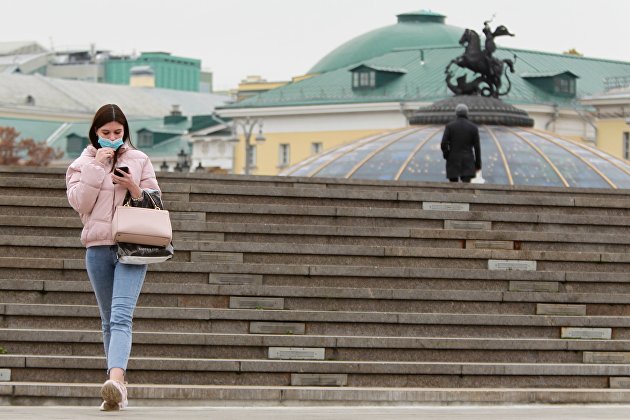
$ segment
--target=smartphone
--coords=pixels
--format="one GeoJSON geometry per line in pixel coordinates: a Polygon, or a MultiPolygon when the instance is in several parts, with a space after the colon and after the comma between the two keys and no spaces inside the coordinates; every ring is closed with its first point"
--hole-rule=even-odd
{"type": "Polygon", "coordinates": [[[120,166],[116,168],[115,167],[114,174],[121,177],[125,175],[121,173],[124,172],[128,174],[129,174],[129,168],[126,166],[120,166]]]}
{"type": "MultiPolygon", "coordinates": [[[[122,172],[129,174],[129,168],[126,166],[119,166],[115,168],[114,173],[116,176],[120,176],[121,177],[125,175],[122,172]]],[[[115,184],[117,183],[115,181],[111,181],[115,184]]]]}

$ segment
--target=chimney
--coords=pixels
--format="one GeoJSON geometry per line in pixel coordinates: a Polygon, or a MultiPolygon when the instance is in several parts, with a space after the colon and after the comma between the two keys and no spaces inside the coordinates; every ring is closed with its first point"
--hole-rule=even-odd
{"type": "Polygon", "coordinates": [[[180,109],[180,105],[176,104],[173,104],[172,107],[170,114],[172,116],[182,116],[182,113],[180,109]]]}

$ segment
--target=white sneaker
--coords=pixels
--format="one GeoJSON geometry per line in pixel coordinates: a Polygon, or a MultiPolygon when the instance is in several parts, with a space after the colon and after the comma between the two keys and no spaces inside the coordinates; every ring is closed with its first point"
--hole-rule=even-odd
{"type": "Polygon", "coordinates": [[[124,384],[115,380],[107,380],[103,385],[101,389],[101,395],[104,400],[100,408],[101,411],[114,411],[126,408],[128,404],[127,391],[124,384]]]}

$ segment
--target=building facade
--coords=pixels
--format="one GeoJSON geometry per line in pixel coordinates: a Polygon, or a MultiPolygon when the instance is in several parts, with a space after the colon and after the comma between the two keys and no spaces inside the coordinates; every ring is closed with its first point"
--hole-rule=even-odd
{"type": "Polygon", "coordinates": [[[160,88],[186,91],[210,93],[213,91],[212,72],[201,69],[201,60],[171,55],[167,52],[144,52],[139,55],[116,55],[107,50],[99,50],[93,45],[86,49],[49,51],[33,42],[0,42],[0,74],[39,74],[54,78],[124,85],[134,85],[137,69],[149,69],[152,73],[151,83],[143,82],[143,86],[152,86],[160,88]]]}
{"type": "Polygon", "coordinates": [[[31,138],[65,153],[64,157],[56,164],[62,166],[67,164],[88,144],[87,131],[96,110],[106,103],[116,103],[122,108],[130,122],[132,142],[148,154],[156,168],[162,166],[171,171],[179,164],[190,169],[198,168],[199,164],[217,166],[227,172],[231,171],[233,146],[231,133],[214,133],[211,138],[219,150],[218,138],[224,143],[222,159],[218,162],[211,162],[213,157],[206,155],[212,151],[194,147],[188,135],[219,124],[212,116],[216,107],[231,101],[230,97],[206,93],[180,91],[168,89],[115,85],[51,78],[39,75],[0,74],[0,126],[14,127],[21,134],[21,138],[31,138]],[[201,155],[196,156],[197,149],[201,155]]]}
{"type": "MultiPolygon", "coordinates": [[[[463,53],[463,46],[458,43],[465,29],[445,24],[445,16],[432,12],[421,11],[399,15],[397,24],[374,30],[350,40],[323,57],[304,75],[283,86],[218,109],[218,113],[223,117],[243,120],[247,117],[264,121],[265,143],[252,146],[253,174],[276,175],[286,167],[306,159],[318,150],[328,150],[346,142],[384,131],[408,126],[408,116],[420,108],[453,95],[448,89],[444,80],[444,70],[452,60],[463,53]]],[[[568,55],[499,47],[494,56],[516,61],[515,72],[508,74],[511,91],[501,99],[526,111],[534,120],[536,129],[551,131],[575,140],[595,144],[597,134],[595,117],[590,106],[580,103],[580,98],[604,91],[603,78],[613,76],[630,76],[630,63],[568,55]]],[[[241,136],[235,159],[235,172],[242,172],[245,160],[245,137],[241,136]]]]}
{"type": "Polygon", "coordinates": [[[597,132],[596,139],[597,147],[606,152],[621,159],[630,160],[630,78],[629,76],[625,87],[611,89],[603,94],[587,97],[582,99],[582,103],[590,106],[595,109],[597,132]]]}
{"type": "Polygon", "coordinates": [[[153,71],[155,80],[154,86],[160,88],[199,92],[200,86],[201,60],[175,56],[165,52],[142,52],[139,57],[125,56],[111,56],[105,62],[105,83],[129,85],[132,74],[132,69],[139,67],[148,67],[153,71]]]}

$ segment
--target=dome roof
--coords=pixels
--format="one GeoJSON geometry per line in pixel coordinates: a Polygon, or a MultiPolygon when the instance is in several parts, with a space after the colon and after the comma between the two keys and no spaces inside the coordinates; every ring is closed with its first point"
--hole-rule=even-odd
{"type": "Polygon", "coordinates": [[[308,73],[322,73],[334,70],[364,61],[387,53],[399,48],[409,48],[443,46],[457,46],[465,29],[445,24],[445,15],[423,10],[421,11],[397,15],[399,23],[373,30],[350,40],[340,46],[321,59],[308,73]]]}
{"type": "MultiPolygon", "coordinates": [[[[630,189],[630,164],[586,145],[546,132],[530,128],[489,125],[479,126],[483,168],[482,175],[486,183],[509,185],[544,186],[595,188],[619,188],[630,189]]],[[[445,175],[445,165],[440,148],[444,125],[423,125],[384,133],[355,141],[308,159],[284,171],[280,175],[290,176],[329,177],[361,179],[448,182],[445,175]]]]}

